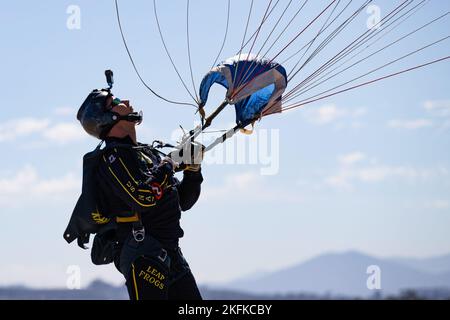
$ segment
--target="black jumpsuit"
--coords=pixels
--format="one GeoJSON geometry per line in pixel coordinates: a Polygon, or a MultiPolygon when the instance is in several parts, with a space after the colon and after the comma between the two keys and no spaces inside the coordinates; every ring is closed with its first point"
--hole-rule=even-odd
{"type": "Polygon", "coordinates": [[[130,299],[202,299],[195,280],[177,242],[184,235],[180,223],[181,212],[188,210],[194,205],[200,194],[200,186],[203,180],[201,172],[185,171],[181,182],[173,176],[173,169],[171,163],[161,162],[160,156],[152,149],[143,144],[134,145],[131,138],[121,138],[107,138],[106,143],[107,147],[116,144],[126,144],[134,148],[114,147],[108,148],[100,162],[97,174],[99,189],[99,208],[107,217],[122,217],[117,230],[117,248],[114,260],[116,267],[125,277],[130,299]],[[145,238],[141,243],[136,240],[131,232],[136,226],[136,217],[140,217],[141,224],[145,229],[145,238]]]}

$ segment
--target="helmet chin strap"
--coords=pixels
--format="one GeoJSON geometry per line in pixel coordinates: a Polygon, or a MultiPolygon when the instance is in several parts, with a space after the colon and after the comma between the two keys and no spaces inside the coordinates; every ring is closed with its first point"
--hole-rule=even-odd
{"type": "Polygon", "coordinates": [[[138,125],[142,122],[143,118],[143,112],[141,111],[139,112],[134,112],[127,115],[120,115],[116,113],[114,113],[113,118],[113,120],[118,121],[123,120],[136,123],[138,125]]]}

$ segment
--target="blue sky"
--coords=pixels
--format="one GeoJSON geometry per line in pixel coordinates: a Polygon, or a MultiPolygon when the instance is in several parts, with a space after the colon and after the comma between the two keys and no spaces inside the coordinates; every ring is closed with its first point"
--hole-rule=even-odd
{"type": "MultiPolygon", "coordinates": [[[[266,118],[257,125],[258,129],[252,137],[242,136],[237,137],[247,153],[251,142],[264,141],[265,134],[278,136],[270,142],[269,155],[279,163],[276,175],[261,175],[264,164],[214,164],[212,159],[206,159],[202,197],[194,208],[183,215],[182,223],[186,235],[180,243],[199,282],[206,283],[225,281],[260,270],[275,270],[326,252],[356,249],[378,256],[429,256],[450,253],[450,81],[450,63],[440,64],[309,105],[291,112],[266,118]]],[[[167,104],[154,97],[138,82],[122,44],[116,21],[113,1],[52,1],[35,2],[15,1],[3,5],[0,14],[2,47],[0,84],[3,106],[0,116],[0,145],[2,149],[0,177],[1,252],[0,285],[18,284],[65,287],[67,266],[80,265],[83,287],[96,277],[119,283],[124,280],[112,265],[101,267],[91,265],[89,253],[65,242],[61,236],[81,188],[81,156],[95,147],[98,141],[86,135],[75,118],[76,110],[90,90],[105,86],[103,72],[108,67],[115,71],[115,95],[130,99],[135,108],[144,110],[144,123],[137,131],[142,142],[150,142],[154,139],[170,140],[179,125],[190,129],[197,119],[192,108],[167,104]],[[80,6],[81,29],[67,29],[68,9],[71,5],[80,6]]],[[[139,68],[146,80],[160,93],[172,99],[189,100],[165,56],[156,27],[151,3],[142,1],[119,1],[125,32],[139,68]]],[[[208,72],[220,47],[226,22],[226,2],[191,1],[190,26],[192,63],[197,87],[202,76],[208,72]]],[[[186,51],[186,1],[163,2],[158,0],[159,17],[168,46],[185,79],[190,79],[186,51]]],[[[364,65],[366,71],[446,35],[449,25],[448,17],[364,65]]],[[[250,1],[231,1],[230,31],[221,59],[233,56],[239,49],[250,1]]],[[[449,10],[450,4],[433,0],[389,39],[393,39],[449,10]]],[[[450,44],[445,42],[383,71],[379,75],[448,55],[450,44]]],[[[327,1],[314,1],[288,31],[284,43],[326,5],[327,1]]],[[[347,38],[366,30],[365,23],[369,15],[363,12],[348,32],[331,45],[328,52],[337,52],[347,38]]],[[[216,124],[217,129],[228,128],[234,117],[230,109],[216,124]]],[[[265,8],[258,1],[250,28],[254,29],[265,8]]],[[[223,98],[223,90],[214,88],[211,98],[211,106],[223,98]]],[[[393,5],[391,1],[375,1],[384,15],[393,5]]],[[[319,66],[327,56],[324,52],[305,72],[319,66]]],[[[359,69],[352,71],[343,78],[358,74],[359,69]]],[[[292,50],[305,43],[300,38],[292,50]]],[[[233,146],[234,140],[225,146],[233,146]]]]}

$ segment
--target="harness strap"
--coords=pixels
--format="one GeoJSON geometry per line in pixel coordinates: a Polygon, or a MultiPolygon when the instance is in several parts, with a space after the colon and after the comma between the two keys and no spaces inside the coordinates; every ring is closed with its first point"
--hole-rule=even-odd
{"type": "Polygon", "coordinates": [[[145,229],[140,217],[139,213],[135,213],[135,214],[137,217],[137,221],[133,222],[132,229],[132,233],[134,238],[137,243],[142,242],[145,238],[145,229]]]}
{"type": "Polygon", "coordinates": [[[127,217],[116,217],[116,222],[119,223],[123,223],[138,222],[140,219],[139,215],[136,212],[133,216],[127,217]]]}

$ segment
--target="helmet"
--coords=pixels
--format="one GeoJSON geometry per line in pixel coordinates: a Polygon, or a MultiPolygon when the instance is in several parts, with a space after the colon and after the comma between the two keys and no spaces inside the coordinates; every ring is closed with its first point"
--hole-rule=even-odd
{"type": "Polygon", "coordinates": [[[114,125],[120,120],[117,113],[107,110],[105,105],[108,97],[113,95],[108,90],[104,89],[100,90],[96,89],[91,92],[78,110],[77,117],[85,131],[89,134],[99,139],[104,139],[114,125]]]}
{"type": "MultiPolygon", "coordinates": [[[[127,115],[121,115],[106,108],[106,102],[109,97],[113,97],[111,90],[114,82],[113,79],[113,72],[110,70],[106,70],[105,74],[109,88],[100,90],[96,89],[91,92],[78,110],[77,117],[86,132],[91,135],[99,139],[104,140],[109,132],[115,124],[122,120],[133,122],[137,124],[141,123],[143,119],[142,111],[138,112],[133,112],[127,115]]],[[[114,101],[118,100],[120,104],[120,100],[116,98],[114,101]]]]}

